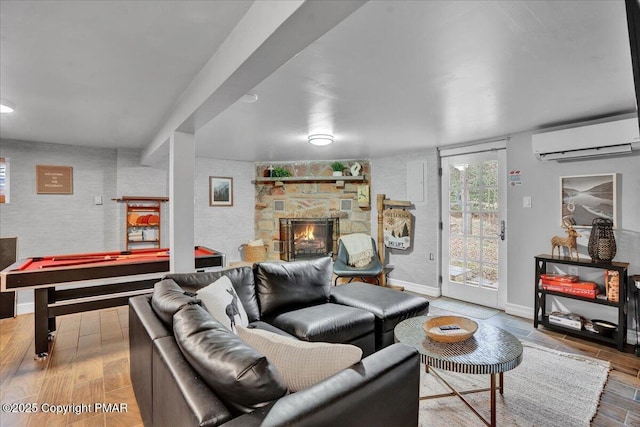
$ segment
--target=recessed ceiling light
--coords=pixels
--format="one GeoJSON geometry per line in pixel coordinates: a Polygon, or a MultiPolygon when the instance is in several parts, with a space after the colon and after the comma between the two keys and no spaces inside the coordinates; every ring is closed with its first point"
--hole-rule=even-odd
{"type": "Polygon", "coordinates": [[[0,113],[5,114],[11,113],[14,111],[15,105],[9,101],[8,100],[0,99],[0,113]]]}
{"type": "Polygon", "coordinates": [[[245,103],[250,104],[254,103],[258,100],[258,96],[256,94],[252,93],[248,93],[244,95],[243,95],[241,99],[242,102],[245,103]]]}
{"type": "Polygon", "coordinates": [[[308,142],[314,145],[321,146],[329,145],[330,144],[334,142],[334,139],[333,135],[325,134],[312,134],[314,135],[309,135],[308,140],[308,142]]]}

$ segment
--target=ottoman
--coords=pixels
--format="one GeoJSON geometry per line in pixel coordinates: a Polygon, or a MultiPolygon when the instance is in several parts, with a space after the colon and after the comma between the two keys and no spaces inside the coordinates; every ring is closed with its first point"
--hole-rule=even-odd
{"type": "Polygon", "coordinates": [[[424,298],[387,288],[359,282],[353,282],[332,288],[331,293],[331,302],[367,310],[375,315],[375,347],[376,351],[394,343],[394,329],[397,324],[406,319],[417,316],[428,314],[429,301],[424,298]]]}
{"type": "Polygon", "coordinates": [[[375,317],[371,312],[351,306],[328,303],[315,306],[306,307],[279,314],[269,319],[268,323],[303,341],[314,342],[324,342],[352,344],[362,348],[364,358],[375,351],[375,317]]]}

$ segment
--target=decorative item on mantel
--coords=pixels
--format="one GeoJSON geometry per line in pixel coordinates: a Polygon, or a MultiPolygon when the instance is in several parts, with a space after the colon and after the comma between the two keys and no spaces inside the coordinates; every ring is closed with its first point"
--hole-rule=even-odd
{"type": "Polygon", "coordinates": [[[606,218],[595,218],[592,222],[592,227],[588,245],[588,252],[593,261],[601,261],[610,262],[615,257],[617,249],[613,229],[613,221],[606,218]]]}
{"type": "Polygon", "coordinates": [[[279,167],[274,167],[271,173],[271,176],[276,178],[281,177],[288,177],[292,176],[292,175],[291,171],[283,167],[277,166],[279,167]]]}
{"type": "Polygon", "coordinates": [[[356,162],[350,167],[350,172],[352,176],[359,176],[362,168],[362,166],[360,163],[356,162]]]}
{"type": "Polygon", "coordinates": [[[345,167],[341,162],[337,161],[336,161],[331,164],[331,167],[333,171],[333,176],[342,176],[343,174],[343,170],[345,167]]]}

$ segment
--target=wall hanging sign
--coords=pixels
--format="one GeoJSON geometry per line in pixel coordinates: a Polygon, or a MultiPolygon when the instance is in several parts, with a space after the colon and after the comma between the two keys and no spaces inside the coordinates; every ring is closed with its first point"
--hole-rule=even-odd
{"type": "Polygon", "coordinates": [[[73,194],[73,168],[69,166],[36,165],[36,184],[37,194],[73,194]]]}
{"type": "Polygon", "coordinates": [[[209,206],[233,206],[233,177],[219,177],[209,176],[209,206]]]}
{"type": "Polygon", "coordinates": [[[361,186],[357,186],[357,198],[358,206],[362,208],[368,208],[370,205],[370,195],[369,186],[367,185],[359,185],[361,186]]]}
{"type": "Polygon", "coordinates": [[[385,209],[383,212],[383,219],[384,241],[385,246],[394,249],[406,250],[410,248],[411,244],[412,215],[409,211],[401,209],[385,209]]]}
{"type": "Polygon", "coordinates": [[[575,227],[591,227],[595,218],[604,218],[612,221],[615,229],[617,222],[617,189],[616,174],[601,174],[595,175],[568,176],[560,177],[561,195],[561,225],[565,226],[569,224],[575,227]]]}

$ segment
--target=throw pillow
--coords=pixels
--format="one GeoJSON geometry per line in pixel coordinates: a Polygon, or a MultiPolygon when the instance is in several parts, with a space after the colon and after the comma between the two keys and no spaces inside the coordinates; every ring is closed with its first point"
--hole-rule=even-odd
{"type": "Polygon", "coordinates": [[[275,366],[262,354],[247,344],[210,315],[206,310],[197,305],[188,305],[174,315],[173,328],[176,341],[185,358],[203,380],[225,403],[236,414],[250,412],[287,394],[286,384],[275,366]]]}
{"type": "Polygon", "coordinates": [[[197,291],[196,295],[202,302],[207,311],[217,320],[229,329],[235,333],[237,325],[248,326],[248,321],[247,314],[241,302],[238,297],[232,284],[228,277],[223,276],[209,285],[197,291]]]}
{"type": "Polygon", "coordinates": [[[259,329],[250,329],[238,326],[238,336],[248,344],[266,356],[269,361],[274,364],[283,377],[288,389],[293,392],[305,389],[347,368],[360,361],[362,356],[362,350],[358,347],[352,345],[302,341],[259,329]]]}

